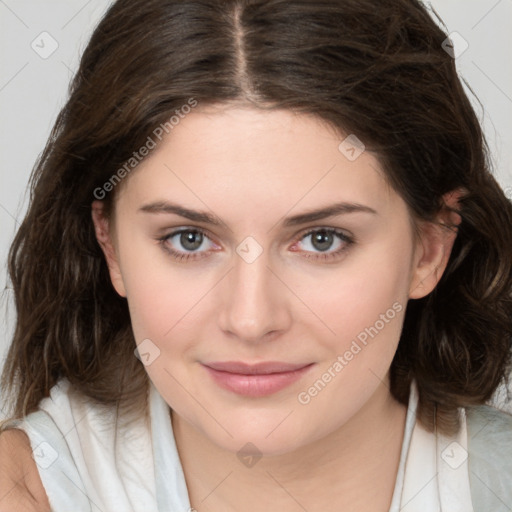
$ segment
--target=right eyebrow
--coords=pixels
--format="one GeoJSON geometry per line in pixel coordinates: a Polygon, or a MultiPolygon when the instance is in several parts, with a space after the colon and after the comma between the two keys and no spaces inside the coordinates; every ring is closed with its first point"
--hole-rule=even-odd
{"type": "Polygon", "coordinates": [[[175,214],[193,221],[209,224],[216,226],[220,226],[224,224],[219,218],[207,212],[189,209],[183,206],[165,201],[158,201],[144,205],[138,209],[140,211],[150,213],[154,213],[175,214]]]}

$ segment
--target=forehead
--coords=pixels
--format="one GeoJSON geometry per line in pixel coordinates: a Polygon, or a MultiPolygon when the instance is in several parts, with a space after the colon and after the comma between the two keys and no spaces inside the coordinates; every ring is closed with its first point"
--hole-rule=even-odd
{"type": "Polygon", "coordinates": [[[327,123],[313,116],[282,110],[263,111],[251,108],[221,108],[209,107],[196,109],[182,118],[172,130],[138,166],[127,181],[124,196],[131,202],[142,203],[159,199],[180,199],[197,208],[236,212],[251,215],[279,207],[290,209],[296,204],[303,209],[314,208],[333,202],[347,201],[370,205],[374,208],[383,208],[391,203],[397,196],[390,188],[376,156],[365,150],[356,159],[348,158],[342,143],[350,134],[339,134],[327,123]]]}

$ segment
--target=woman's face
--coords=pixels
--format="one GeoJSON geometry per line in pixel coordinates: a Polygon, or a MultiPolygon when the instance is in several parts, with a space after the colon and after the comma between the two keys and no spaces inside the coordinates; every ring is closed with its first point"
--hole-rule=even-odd
{"type": "Polygon", "coordinates": [[[116,255],[108,261],[116,291],[127,297],[135,338],[152,382],[175,413],[219,446],[235,452],[250,441],[265,455],[285,453],[328,435],[348,422],[370,399],[386,377],[397,346],[408,299],[429,293],[435,254],[415,240],[410,216],[402,198],[387,185],[377,159],[368,152],[351,146],[314,117],[279,111],[234,108],[215,111],[197,110],[187,115],[122,184],[115,208],[115,231],[112,235],[116,255]],[[332,208],[331,214],[312,213],[332,208]]]}

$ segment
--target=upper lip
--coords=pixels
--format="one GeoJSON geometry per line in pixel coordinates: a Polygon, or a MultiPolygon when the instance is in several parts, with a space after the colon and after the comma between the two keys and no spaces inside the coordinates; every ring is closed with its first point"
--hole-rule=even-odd
{"type": "Polygon", "coordinates": [[[304,363],[295,364],[280,362],[263,362],[252,364],[242,362],[230,361],[218,362],[204,363],[204,365],[218,371],[247,375],[258,375],[291,372],[308,366],[313,363],[302,364],[304,363]]]}

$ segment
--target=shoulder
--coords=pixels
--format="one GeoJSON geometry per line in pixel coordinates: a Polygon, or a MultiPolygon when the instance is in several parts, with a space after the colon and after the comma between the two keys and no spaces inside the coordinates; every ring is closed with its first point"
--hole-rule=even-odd
{"type": "Polygon", "coordinates": [[[22,418],[5,422],[0,433],[0,499],[0,512],[33,511],[41,512],[50,510],[49,500],[54,498],[56,488],[68,483],[63,476],[75,476],[75,481],[79,481],[73,457],[69,449],[65,434],[72,429],[78,420],[76,416],[77,408],[82,412],[81,404],[75,397],[72,389],[67,381],[61,381],[50,390],[50,396],[41,401],[37,409],[22,418]]]}
{"type": "Polygon", "coordinates": [[[0,433],[0,512],[14,512],[18,511],[35,512],[50,511],[48,499],[39,475],[37,467],[32,455],[31,445],[28,437],[23,431],[16,428],[10,428],[0,433]]]}
{"type": "MultiPolygon", "coordinates": [[[[117,407],[98,403],[89,399],[67,382],[62,380],[50,390],[50,396],[41,401],[37,410],[30,413],[17,423],[16,428],[22,430],[23,439],[17,434],[27,452],[33,477],[41,493],[41,484],[53,509],[91,511],[93,503],[103,510],[156,510],[153,448],[151,422],[144,413],[136,415],[120,413],[117,407]]],[[[36,505],[33,509],[29,500],[29,505],[21,508],[20,512],[45,511],[49,509],[36,505]]],[[[18,468],[11,481],[25,472],[18,468]]],[[[7,512],[17,512],[16,507],[7,506],[7,512]]],[[[4,512],[0,498],[0,512],[4,512]]]]}
{"type": "Polygon", "coordinates": [[[468,460],[470,481],[477,512],[481,509],[498,511],[510,509],[502,507],[512,502],[512,487],[510,483],[512,479],[512,415],[490,406],[484,405],[466,408],[468,440],[468,460]]]}

